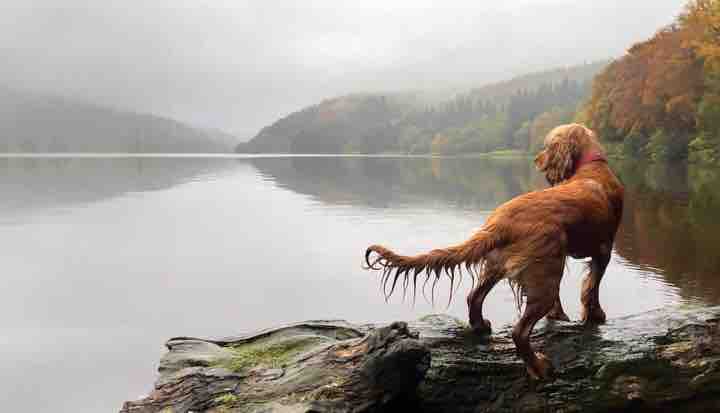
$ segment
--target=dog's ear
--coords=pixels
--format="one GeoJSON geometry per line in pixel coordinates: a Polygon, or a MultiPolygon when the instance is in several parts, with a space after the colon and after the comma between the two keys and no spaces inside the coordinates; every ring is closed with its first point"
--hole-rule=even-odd
{"type": "Polygon", "coordinates": [[[535,161],[537,167],[540,171],[545,173],[546,178],[551,185],[555,185],[570,178],[574,174],[575,168],[582,154],[583,139],[588,132],[586,128],[581,125],[571,125],[563,131],[561,136],[556,136],[551,142],[538,156],[535,161]]]}

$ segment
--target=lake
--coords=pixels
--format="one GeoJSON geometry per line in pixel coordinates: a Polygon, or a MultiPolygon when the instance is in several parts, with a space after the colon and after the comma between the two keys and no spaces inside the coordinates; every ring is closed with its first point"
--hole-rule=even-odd
{"type": "MultiPolygon", "coordinates": [[[[526,158],[268,157],[0,158],[0,245],[4,254],[0,293],[0,322],[5,329],[0,340],[0,404],[8,411],[57,412],[119,411],[123,400],[138,398],[150,390],[165,339],[178,335],[226,336],[296,320],[339,318],[358,323],[413,319],[434,312],[445,312],[466,320],[465,294],[471,283],[465,280],[456,299],[447,307],[448,284],[439,286],[434,307],[419,296],[415,303],[398,293],[386,303],[379,289],[378,275],[361,269],[364,248],[378,242],[404,253],[415,253],[464,241],[498,204],[545,184],[526,158]]],[[[669,305],[720,305],[720,170],[629,162],[613,165],[626,186],[625,212],[610,266],[600,291],[608,317],[620,317],[669,305]]],[[[486,303],[486,315],[497,328],[517,318],[512,292],[504,282],[494,289],[486,303]]],[[[579,319],[579,291],[584,263],[570,261],[560,293],[569,317],[579,319]]]]}

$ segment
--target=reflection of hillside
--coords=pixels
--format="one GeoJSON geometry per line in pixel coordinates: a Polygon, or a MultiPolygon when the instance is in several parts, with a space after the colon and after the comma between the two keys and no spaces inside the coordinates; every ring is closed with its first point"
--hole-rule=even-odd
{"type": "MultiPolygon", "coordinates": [[[[529,159],[351,158],[259,158],[242,160],[153,158],[149,159],[0,159],[0,219],[12,219],[21,214],[29,214],[38,209],[57,208],[94,202],[134,192],[160,191],[189,181],[254,167],[267,179],[277,185],[327,204],[356,205],[374,208],[438,207],[466,211],[491,210],[514,196],[542,186],[542,179],[534,170],[529,159]]],[[[662,275],[668,283],[677,286],[683,296],[720,304],[720,220],[716,217],[720,207],[720,170],[657,165],[620,164],[615,166],[626,186],[626,199],[623,221],[616,242],[616,252],[631,264],[662,275]]],[[[243,190],[232,187],[228,191],[243,190]]]]}
{"type": "MultiPolygon", "coordinates": [[[[400,207],[441,202],[452,208],[480,210],[490,210],[514,196],[542,186],[542,181],[527,159],[461,159],[296,158],[292,159],[256,159],[250,160],[260,173],[280,186],[330,204],[358,204],[373,207],[400,207]]],[[[720,172],[677,165],[646,165],[630,163],[615,165],[626,187],[626,199],[623,220],[616,243],[616,252],[634,266],[662,275],[667,282],[679,288],[683,296],[720,304],[720,221],[715,217],[720,208],[720,172]]]]}
{"type": "Polygon", "coordinates": [[[238,167],[237,163],[227,160],[208,159],[136,158],[101,159],[97,158],[66,158],[60,159],[34,158],[0,158],[0,191],[3,195],[0,201],[0,210],[4,217],[18,213],[26,213],[34,209],[51,208],[97,201],[132,192],[143,192],[161,190],[192,180],[201,175],[216,174],[224,170],[238,167]]]}
{"type": "Polygon", "coordinates": [[[616,244],[616,251],[627,260],[641,268],[645,267],[662,273],[666,281],[680,288],[681,294],[688,298],[701,298],[712,303],[720,303],[720,221],[716,219],[720,206],[720,171],[711,171],[674,165],[654,165],[650,167],[624,165],[620,169],[626,188],[625,213],[616,244]]]}
{"type": "Polygon", "coordinates": [[[260,172],[278,185],[299,193],[307,194],[325,203],[362,204],[374,207],[401,206],[440,201],[462,208],[485,210],[490,209],[520,193],[527,192],[539,183],[540,179],[527,159],[469,159],[421,158],[399,159],[377,158],[294,158],[290,159],[253,159],[252,163],[260,172]]]}

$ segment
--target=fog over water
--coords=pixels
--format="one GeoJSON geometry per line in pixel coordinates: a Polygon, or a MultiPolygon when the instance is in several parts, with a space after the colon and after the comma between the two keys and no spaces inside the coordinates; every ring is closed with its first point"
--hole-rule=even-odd
{"type": "MultiPolygon", "coordinates": [[[[341,0],[123,0],[3,0],[0,18],[0,153],[0,203],[0,241],[4,271],[0,279],[0,405],[7,411],[88,413],[119,410],[123,400],[136,399],[150,390],[164,341],[173,336],[223,336],[299,320],[336,318],[363,323],[414,319],[429,313],[444,312],[465,320],[468,279],[448,304],[448,283],[439,285],[435,304],[417,294],[417,302],[398,294],[386,301],[379,288],[378,275],[361,269],[365,247],[376,242],[410,254],[461,242],[480,226],[495,207],[517,195],[546,185],[519,148],[532,148],[529,122],[540,113],[571,116],[590,81],[534,79],[536,85],[554,106],[519,114],[496,143],[528,143],[483,149],[515,149],[498,157],[404,157],[387,153],[428,153],[436,133],[471,125],[464,115],[484,114],[470,131],[484,138],[490,111],[502,114],[514,89],[495,102],[467,102],[432,128],[415,121],[434,111],[421,107],[404,118],[406,107],[383,96],[337,99],[337,107],[357,102],[359,117],[312,131],[315,111],[278,135],[281,145],[298,136],[346,144],[325,152],[382,153],[386,156],[232,156],[238,140],[246,140],[281,117],[332,96],[364,92],[422,91],[427,99],[447,98],[456,92],[540,70],[601,61],[595,68],[672,21],[687,0],[514,0],[491,2],[472,0],[367,0],[362,2],[341,0]],[[402,139],[418,152],[396,146],[361,151],[339,137],[342,131],[367,144],[402,139]],[[376,121],[375,135],[368,134],[369,121],[376,121]],[[224,155],[201,157],[197,151],[224,155]]],[[[610,319],[670,305],[720,305],[720,223],[720,171],[687,165],[613,163],[627,189],[624,216],[600,295],[610,319]]],[[[518,315],[510,288],[502,282],[487,299],[487,315],[496,327],[513,322],[518,315]]],[[[560,294],[570,318],[579,318],[579,291],[584,262],[570,261],[560,294]]],[[[298,140],[295,149],[314,153],[315,139],[298,140]]],[[[343,110],[319,111],[317,119],[334,120],[343,110]]]]}
{"type": "Polygon", "coordinates": [[[0,15],[0,85],[56,93],[131,110],[171,117],[202,126],[219,128],[245,139],[253,136],[259,128],[294,110],[334,95],[363,91],[419,89],[431,90],[478,85],[537,70],[620,56],[629,45],[651,35],[657,28],[670,23],[683,6],[684,0],[601,1],[537,0],[494,2],[456,0],[440,3],[429,0],[369,1],[359,2],[330,0],[208,1],[131,0],[120,2],[77,0],[5,0],[0,15]]]}

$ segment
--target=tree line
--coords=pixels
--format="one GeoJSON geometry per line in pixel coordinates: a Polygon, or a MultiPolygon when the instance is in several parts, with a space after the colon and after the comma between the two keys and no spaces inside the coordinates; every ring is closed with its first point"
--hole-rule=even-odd
{"type": "Polygon", "coordinates": [[[571,120],[581,104],[589,96],[591,77],[605,66],[605,61],[532,74],[458,94],[442,102],[428,105],[420,103],[411,94],[393,95],[356,94],[327,100],[289,115],[262,129],[258,135],[248,142],[238,146],[237,152],[323,153],[363,153],[456,154],[502,150],[534,150],[544,135],[555,124],[571,120]]]}
{"type": "Polygon", "coordinates": [[[596,129],[618,155],[628,157],[646,157],[656,161],[683,159],[701,162],[720,162],[720,0],[692,0],[673,23],[660,30],[650,39],[633,45],[623,57],[613,62],[595,78],[590,99],[578,118],[596,129]]]}
{"type": "Polygon", "coordinates": [[[396,96],[353,95],[329,100],[290,115],[265,128],[251,141],[238,147],[239,151],[270,152],[375,153],[381,152],[455,154],[504,150],[535,151],[551,127],[570,121],[583,122],[597,130],[613,155],[634,159],[645,158],[655,161],[680,160],[687,159],[694,162],[720,163],[720,0],[691,0],[672,24],[661,29],[651,38],[631,46],[625,55],[609,63],[603,62],[531,74],[469,91],[439,104],[420,106],[396,96]]]}

